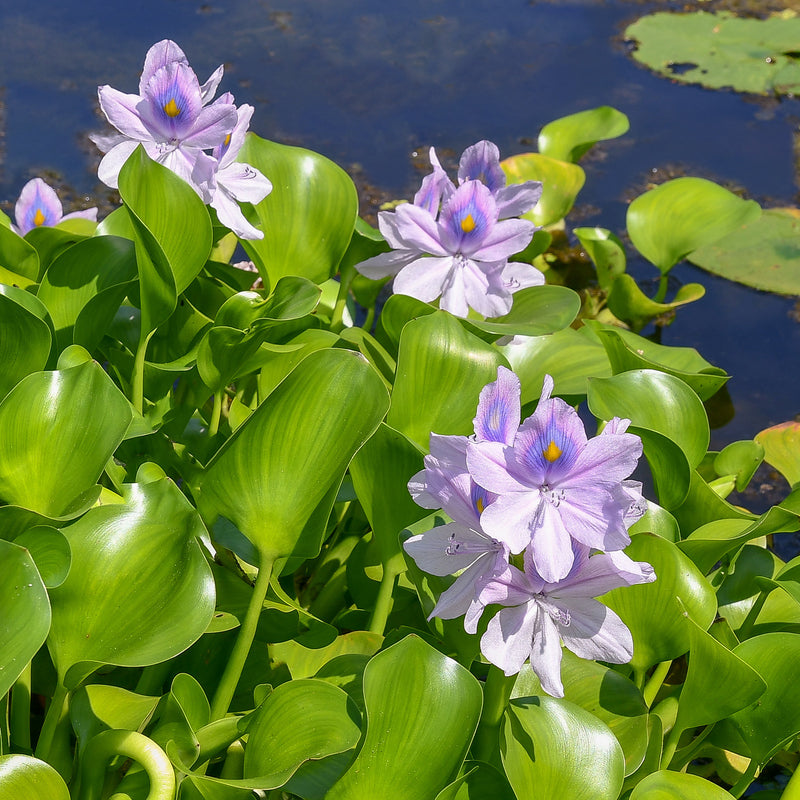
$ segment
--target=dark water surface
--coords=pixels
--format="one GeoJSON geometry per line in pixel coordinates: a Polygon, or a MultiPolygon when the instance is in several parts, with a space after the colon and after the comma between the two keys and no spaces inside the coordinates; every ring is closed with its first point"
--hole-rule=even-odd
{"type": "MultiPolygon", "coordinates": [[[[588,178],[571,223],[623,230],[627,203],[659,174],[692,174],[740,188],[764,205],[795,205],[797,189],[792,148],[800,110],[799,100],[766,100],[671,83],[639,67],[628,55],[620,33],[637,15],[660,6],[629,1],[415,0],[389,4],[357,0],[287,0],[283,2],[166,0],[13,3],[3,0],[0,4],[0,95],[4,106],[0,144],[0,202],[13,202],[26,179],[50,169],[84,196],[100,191],[95,174],[98,157],[86,135],[102,126],[95,95],[98,83],[135,93],[145,52],[157,40],[170,37],[181,45],[202,82],[220,62],[227,66],[221,89],[256,107],[251,128],[261,136],[314,149],[337,161],[363,184],[373,185],[390,197],[409,197],[420,181],[412,157],[431,146],[456,153],[483,137],[497,142],[504,156],[534,148],[539,128],[554,118],[603,104],[613,105],[630,117],[631,132],[598,148],[584,163],[588,178]]],[[[709,360],[732,374],[729,389],[736,415],[712,432],[713,449],[800,414],[800,331],[794,299],[747,290],[683,263],[672,272],[680,282],[700,281],[708,289],[705,299],[678,311],[674,324],[662,330],[663,344],[694,346],[709,360]]],[[[655,268],[635,259],[629,268],[639,280],[658,276],[655,268]]]]}

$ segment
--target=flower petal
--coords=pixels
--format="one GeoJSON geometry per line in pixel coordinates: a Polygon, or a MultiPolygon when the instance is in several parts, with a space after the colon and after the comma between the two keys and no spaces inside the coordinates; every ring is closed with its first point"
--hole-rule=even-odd
{"type": "Polygon", "coordinates": [[[404,549],[414,560],[420,569],[430,574],[440,576],[452,575],[474,564],[477,559],[488,553],[493,555],[498,550],[497,543],[487,537],[457,523],[453,522],[432,529],[424,533],[410,537],[403,545],[404,549]]]}
{"type": "Polygon", "coordinates": [[[506,544],[512,553],[520,553],[530,545],[533,527],[536,523],[541,502],[537,502],[536,498],[529,493],[516,492],[509,494],[502,494],[483,511],[480,522],[482,530],[488,535],[506,544]]]}
{"type": "Polygon", "coordinates": [[[433,216],[426,210],[412,204],[406,203],[401,205],[393,212],[384,212],[378,215],[379,228],[392,247],[401,247],[436,256],[444,256],[450,254],[441,242],[439,228],[433,216]],[[388,222],[387,230],[383,229],[388,222]]]}
{"type": "Polygon", "coordinates": [[[536,229],[534,224],[528,220],[518,219],[507,219],[496,222],[475,249],[464,249],[465,253],[477,260],[484,261],[497,261],[504,260],[525,249],[531,241],[536,229]]]}
{"type": "Polygon", "coordinates": [[[406,250],[392,250],[388,252],[381,253],[355,265],[355,269],[364,276],[372,280],[379,280],[395,274],[412,262],[420,258],[420,254],[416,251],[406,250]]]}
{"type": "Polygon", "coordinates": [[[633,653],[633,643],[630,631],[617,614],[595,599],[572,600],[569,607],[570,621],[569,626],[560,626],[561,636],[566,647],[580,657],[591,660],[601,660],[613,663],[626,663],[631,660],[633,653]]]}
{"type": "Polygon", "coordinates": [[[219,183],[210,204],[216,211],[220,221],[240,238],[252,240],[264,238],[264,233],[249,222],[244,215],[234,196],[229,192],[227,187],[219,183]]]}
{"type": "Polygon", "coordinates": [[[538,181],[527,181],[520,184],[513,184],[500,189],[496,192],[495,197],[497,204],[499,219],[506,219],[512,217],[516,217],[533,209],[540,199],[543,191],[542,183],[538,181]]]}
{"type": "Polygon", "coordinates": [[[537,619],[541,612],[534,601],[526,604],[500,610],[489,622],[486,630],[481,639],[481,651],[489,661],[503,670],[505,675],[509,676],[518,673],[531,652],[537,619]]]}
{"type": "Polygon", "coordinates": [[[26,235],[32,228],[44,226],[55,226],[62,218],[62,205],[54,189],[41,178],[34,178],[25,184],[15,205],[15,219],[21,235],[26,235]]]}
{"type": "MultiPolygon", "coordinates": [[[[479,181],[472,180],[460,185],[442,206],[438,221],[441,241],[444,248],[451,254],[460,253],[468,257],[479,251],[487,238],[492,234],[497,222],[497,215],[495,201],[489,189],[479,181]]],[[[501,260],[517,250],[511,250],[495,258],[478,258],[482,260],[501,260]]]]}
{"type": "Polygon", "coordinates": [[[564,693],[560,670],[562,655],[561,641],[559,634],[559,629],[548,614],[542,610],[538,616],[533,635],[533,642],[530,655],[531,667],[539,678],[544,691],[554,697],[563,697],[564,693]]]}
{"type": "MultiPolygon", "coordinates": [[[[168,142],[183,141],[193,130],[202,106],[199,83],[194,72],[188,65],[181,62],[172,62],[155,71],[143,92],[141,101],[136,105],[136,111],[155,139],[168,142]]],[[[210,146],[204,144],[198,146],[205,147],[210,146]]],[[[235,124],[235,119],[229,129],[235,124]]]]}
{"type": "Polygon", "coordinates": [[[475,435],[478,440],[504,443],[511,446],[520,424],[521,387],[519,378],[509,369],[498,366],[497,380],[484,387],[480,394],[476,417],[473,421],[475,435]]]}
{"type": "Polygon", "coordinates": [[[526,492],[529,487],[510,473],[509,467],[513,462],[513,450],[501,442],[468,442],[466,455],[468,470],[478,484],[492,492],[500,494],[526,492]]]}
{"type": "Polygon", "coordinates": [[[188,60],[180,47],[172,40],[164,39],[152,46],[147,52],[142,73],[140,77],[139,94],[143,95],[149,82],[157,70],[171,63],[182,63],[188,66],[188,60]]]}
{"type": "Polygon", "coordinates": [[[500,165],[499,150],[495,144],[487,140],[483,140],[465,149],[460,159],[458,173],[459,184],[474,180],[482,182],[496,196],[506,183],[506,177],[500,165]]]}
{"type": "Polygon", "coordinates": [[[529,531],[531,542],[530,553],[536,570],[543,580],[549,583],[554,583],[566,577],[572,568],[574,558],[570,534],[565,526],[558,509],[546,499],[541,499],[538,505],[538,512],[529,531]]]}
{"type": "Polygon", "coordinates": [[[152,141],[154,137],[143,121],[137,108],[142,99],[139,95],[125,94],[107,85],[98,87],[98,96],[101,109],[111,125],[127,137],[139,141],[152,141]]]}
{"type": "Polygon", "coordinates": [[[453,268],[453,257],[448,256],[444,257],[421,257],[403,267],[394,280],[394,292],[414,297],[424,302],[431,302],[440,296],[453,268]]]}
{"type": "Polygon", "coordinates": [[[255,204],[264,199],[272,190],[272,184],[260,171],[248,164],[238,162],[234,162],[224,167],[220,166],[217,171],[216,178],[217,184],[224,187],[229,195],[237,201],[255,204]]]}
{"type": "Polygon", "coordinates": [[[139,142],[129,139],[124,139],[108,151],[101,161],[98,167],[98,178],[106,185],[112,188],[118,188],[118,179],[119,173],[124,163],[128,159],[139,144],[139,142]]]}

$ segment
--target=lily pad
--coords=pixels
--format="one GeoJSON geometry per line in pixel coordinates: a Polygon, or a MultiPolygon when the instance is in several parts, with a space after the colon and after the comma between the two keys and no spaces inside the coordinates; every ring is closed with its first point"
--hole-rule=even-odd
{"type": "Polygon", "coordinates": [[[760,218],[756,219],[718,241],[695,250],[687,257],[689,261],[707,271],[733,281],[758,289],[786,295],[800,295],[800,208],[773,208],[763,212],[760,218]]]}
{"type": "Polygon", "coordinates": [[[626,29],[625,38],[639,42],[633,57],[671,80],[687,83],[699,83],[710,88],[732,88],[738,91],[762,94],[795,92],[800,86],[800,60],[796,56],[800,39],[800,18],[777,14],[766,19],[750,19],[738,18],[729,13],[714,14],[703,12],[680,14],[661,12],[641,18],[626,29]]]}

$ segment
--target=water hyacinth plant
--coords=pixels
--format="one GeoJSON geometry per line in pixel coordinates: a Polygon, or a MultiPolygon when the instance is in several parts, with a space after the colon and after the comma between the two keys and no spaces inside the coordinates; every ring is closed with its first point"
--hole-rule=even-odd
{"type": "MultiPolygon", "coordinates": [[[[431,170],[413,200],[379,216],[379,232],[358,218],[358,196],[349,175],[324,156],[247,133],[253,109],[217,92],[222,68],[201,85],[179,46],[165,39],[149,50],[136,96],[101,86],[100,105],[118,133],[94,139],[104,153],[100,177],[120,189],[121,205],[102,220],[65,220],[40,182],[22,194],[16,223],[0,215],[0,795],[27,800],[231,800],[254,797],[347,800],[404,800],[729,798],[742,796],[767,771],[795,772],[800,731],[800,694],[794,681],[800,650],[800,559],[784,562],[767,545],[800,530],[800,429],[792,420],[713,453],[705,404],[729,378],[694,351],[664,346],[638,334],[649,321],[703,295],[686,286],[668,300],[666,279],[651,299],[626,272],[623,240],[604,228],[570,230],[567,216],[582,182],[578,159],[597,141],[624,133],[628,121],[613,108],[592,109],[544,126],[538,150],[502,160],[487,140],[466,149],[453,182],[431,150],[431,170]],[[597,268],[591,293],[559,286],[557,235],[574,234],[597,268]],[[756,514],[741,494],[764,459],[787,476],[781,502],[756,514]],[[259,275],[241,268],[240,244],[259,275]]],[[[628,238],[664,277],[685,255],[731,234],[759,209],[709,182],[684,177],[632,201],[628,238]]],[[[794,776],[782,796],[800,796],[794,776]]]]}

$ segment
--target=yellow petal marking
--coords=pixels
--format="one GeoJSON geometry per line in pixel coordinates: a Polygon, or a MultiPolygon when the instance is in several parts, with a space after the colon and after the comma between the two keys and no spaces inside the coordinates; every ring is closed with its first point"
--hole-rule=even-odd
{"type": "Polygon", "coordinates": [[[467,216],[461,220],[460,224],[462,229],[466,234],[474,230],[476,226],[476,222],[471,214],[467,214],[467,216]]]}
{"type": "Polygon", "coordinates": [[[475,504],[477,510],[480,515],[483,511],[485,507],[483,500],[483,498],[479,497],[478,497],[475,504]]]}
{"type": "Polygon", "coordinates": [[[181,110],[176,103],[174,98],[171,98],[163,107],[164,112],[171,118],[177,117],[181,112],[181,110]]]}
{"type": "Polygon", "coordinates": [[[44,214],[41,209],[42,208],[37,208],[35,214],[33,218],[33,222],[36,227],[42,226],[45,222],[46,218],[44,214]]]}
{"type": "Polygon", "coordinates": [[[549,462],[555,462],[560,456],[562,454],[562,450],[551,440],[548,446],[542,453],[545,459],[549,462]]]}
{"type": "Polygon", "coordinates": [[[226,148],[230,144],[231,138],[231,134],[229,133],[228,132],[222,146],[226,148]]]}

